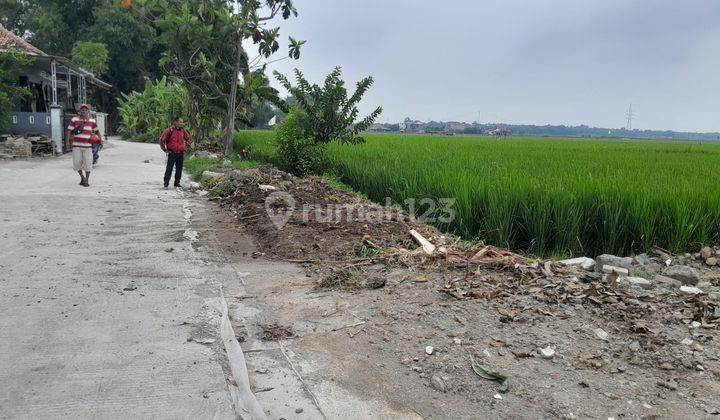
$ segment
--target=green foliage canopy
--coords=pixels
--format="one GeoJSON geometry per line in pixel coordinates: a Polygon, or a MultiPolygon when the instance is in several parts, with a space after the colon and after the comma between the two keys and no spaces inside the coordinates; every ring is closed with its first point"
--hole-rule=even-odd
{"type": "Polygon", "coordinates": [[[79,41],[74,45],[72,52],[72,59],[74,62],[97,76],[104,75],[108,68],[108,50],[106,45],[102,43],[85,41],[79,41]]]}

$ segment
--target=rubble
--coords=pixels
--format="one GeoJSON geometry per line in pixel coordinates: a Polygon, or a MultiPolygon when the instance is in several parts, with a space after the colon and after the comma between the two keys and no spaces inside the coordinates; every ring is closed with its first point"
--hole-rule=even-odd
{"type": "Polygon", "coordinates": [[[692,295],[701,294],[704,292],[702,290],[696,287],[690,286],[682,286],[678,289],[683,293],[692,295]]]}
{"type": "Polygon", "coordinates": [[[662,275],[668,277],[672,278],[679,281],[684,285],[697,285],[700,280],[700,276],[696,269],[686,266],[677,265],[673,265],[662,270],[662,275]]]}
{"type": "Polygon", "coordinates": [[[32,135],[14,136],[5,135],[0,137],[0,157],[7,158],[21,158],[30,157],[34,155],[39,156],[51,156],[55,153],[53,140],[45,135],[32,135]]]}
{"type": "Polygon", "coordinates": [[[618,284],[620,285],[637,286],[646,289],[653,289],[653,282],[644,278],[638,277],[624,276],[618,277],[618,284]]]}
{"type": "Polygon", "coordinates": [[[629,257],[620,257],[608,254],[604,254],[596,257],[596,266],[601,269],[605,266],[612,266],[626,269],[630,268],[633,262],[633,259],[629,257]]]}
{"type": "Polygon", "coordinates": [[[558,261],[558,264],[565,266],[572,266],[579,267],[587,271],[591,271],[594,270],[596,264],[594,260],[590,258],[586,257],[580,257],[558,261]]]}

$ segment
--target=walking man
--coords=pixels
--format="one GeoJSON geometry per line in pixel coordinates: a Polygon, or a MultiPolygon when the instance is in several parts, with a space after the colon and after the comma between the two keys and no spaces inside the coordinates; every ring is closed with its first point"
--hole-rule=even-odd
{"type": "Polygon", "coordinates": [[[68,126],[66,132],[67,146],[72,146],[73,166],[74,170],[78,172],[80,176],[80,185],[89,187],[89,178],[93,162],[92,143],[99,141],[99,130],[96,121],[90,117],[88,104],[80,104],[79,116],[73,117],[68,126]]]}
{"type": "Polygon", "coordinates": [[[173,124],[162,133],[159,141],[161,149],[167,154],[167,160],[166,169],[164,177],[164,187],[168,188],[172,172],[173,166],[175,166],[175,171],[174,186],[179,188],[182,175],[185,149],[189,148],[191,140],[189,134],[184,128],[184,120],[179,117],[174,120],[173,124]]]}

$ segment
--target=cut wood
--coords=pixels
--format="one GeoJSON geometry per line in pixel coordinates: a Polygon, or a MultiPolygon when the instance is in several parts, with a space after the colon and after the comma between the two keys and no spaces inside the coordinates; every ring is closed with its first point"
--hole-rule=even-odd
{"type": "Polygon", "coordinates": [[[431,254],[435,251],[436,247],[428,240],[415,230],[413,228],[409,233],[418,244],[422,247],[423,251],[427,254],[431,254]]]}

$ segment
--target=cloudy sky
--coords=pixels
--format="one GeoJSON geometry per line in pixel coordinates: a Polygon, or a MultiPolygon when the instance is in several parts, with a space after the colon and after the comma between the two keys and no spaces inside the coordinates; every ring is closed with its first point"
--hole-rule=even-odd
{"type": "Polygon", "coordinates": [[[353,83],[365,75],[373,75],[375,84],[363,101],[363,111],[383,105],[382,122],[396,122],[405,118],[515,123],[587,125],[616,128],[625,125],[625,112],[631,102],[636,115],[633,126],[639,128],[703,131],[720,131],[720,0],[460,0],[440,2],[433,0],[294,0],[300,17],[282,23],[281,34],[307,40],[300,61],[282,61],[270,67],[287,74],[297,65],[314,81],[319,82],[336,65],[342,65],[345,79],[353,83]]]}

